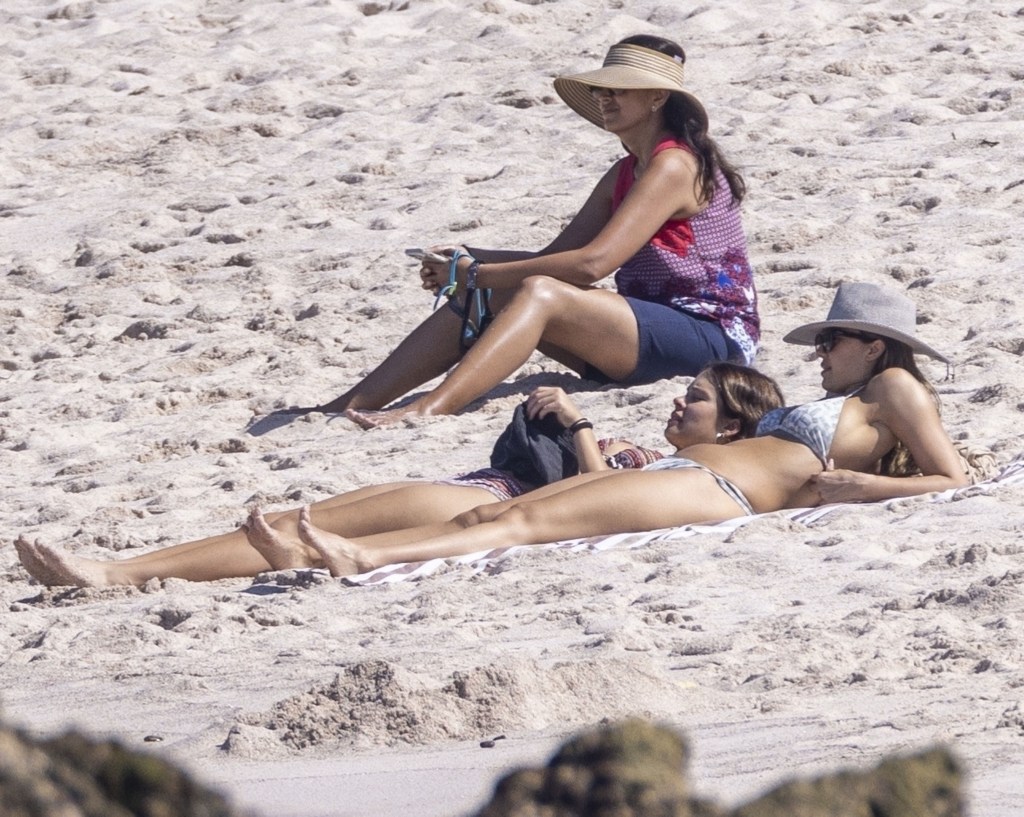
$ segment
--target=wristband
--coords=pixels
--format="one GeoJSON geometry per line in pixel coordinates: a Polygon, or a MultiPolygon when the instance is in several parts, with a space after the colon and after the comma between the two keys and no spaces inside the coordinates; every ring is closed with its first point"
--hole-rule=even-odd
{"type": "Polygon", "coordinates": [[[593,423],[586,418],[581,418],[569,425],[568,430],[570,434],[574,434],[583,429],[593,429],[593,423]]]}

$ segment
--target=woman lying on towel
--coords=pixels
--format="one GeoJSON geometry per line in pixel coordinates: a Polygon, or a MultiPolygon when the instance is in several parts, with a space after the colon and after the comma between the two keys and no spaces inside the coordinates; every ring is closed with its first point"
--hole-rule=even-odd
{"type": "Polygon", "coordinates": [[[769,411],[760,422],[755,436],[722,447],[704,443],[685,448],[640,470],[585,473],[539,489],[526,496],[473,509],[443,524],[348,540],[304,522],[299,529],[301,545],[281,539],[274,543],[277,553],[315,548],[333,575],[359,574],[385,564],[442,558],[512,546],[658,529],[831,502],[865,502],[945,490],[968,484],[958,453],[940,422],[936,394],[914,363],[915,352],[942,360],[947,359],[915,337],[916,310],[909,298],[863,282],[841,285],[826,320],[802,326],[785,336],[787,342],[816,347],[826,397],[808,404],[769,411]]]}
{"type": "MultiPolygon", "coordinates": [[[[506,471],[489,468],[435,482],[401,482],[370,486],[330,498],[304,509],[301,526],[299,510],[263,516],[254,510],[247,525],[232,532],[173,546],[118,561],[101,561],[72,556],[54,548],[21,538],[15,543],[23,565],[39,581],[48,585],[100,586],[144,583],[152,578],[180,578],[197,581],[249,576],[271,569],[323,566],[318,551],[301,543],[315,524],[316,530],[350,538],[407,529],[414,525],[444,522],[471,509],[510,500],[536,488],[506,471]]],[[[721,444],[751,436],[764,413],[784,403],[776,382],[751,368],[729,363],[716,363],[701,372],[690,384],[685,395],[676,398],[665,431],[665,439],[679,450],[698,443],[721,444]]],[[[532,418],[554,417],[562,427],[571,430],[580,472],[588,473],[640,467],[663,458],[663,454],[621,441],[597,440],[591,425],[561,388],[541,386],[528,397],[526,412],[532,418]]]]}

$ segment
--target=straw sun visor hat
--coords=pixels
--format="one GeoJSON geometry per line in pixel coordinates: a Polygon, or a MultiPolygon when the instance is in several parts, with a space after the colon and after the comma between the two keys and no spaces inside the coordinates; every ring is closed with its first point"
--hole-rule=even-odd
{"type": "Polygon", "coordinates": [[[708,118],[702,102],[683,88],[683,65],[681,61],[655,50],[631,44],[619,44],[611,47],[601,68],[584,73],[557,77],[554,81],[555,91],[571,108],[592,123],[603,128],[604,122],[598,103],[590,91],[594,87],[622,90],[627,89],[663,89],[682,96],[692,110],[692,115],[707,129],[708,118]]]}
{"type": "Polygon", "coordinates": [[[828,329],[845,329],[897,340],[909,346],[913,351],[950,364],[950,359],[916,337],[916,307],[913,301],[900,293],[889,291],[871,283],[844,283],[839,286],[826,320],[803,325],[785,335],[783,341],[799,345],[814,346],[816,334],[828,329]]]}

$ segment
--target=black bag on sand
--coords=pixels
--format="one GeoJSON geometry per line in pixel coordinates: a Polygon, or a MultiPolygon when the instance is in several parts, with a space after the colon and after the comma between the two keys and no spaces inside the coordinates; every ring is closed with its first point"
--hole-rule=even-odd
{"type": "Polygon", "coordinates": [[[578,473],[578,461],[572,434],[560,424],[554,414],[538,419],[529,419],[526,413],[526,402],[515,407],[511,421],[496,441],[491,454],[490,463],[491,467],[510,472],[518,478],[537,487],[543,486],[578,473]]]}

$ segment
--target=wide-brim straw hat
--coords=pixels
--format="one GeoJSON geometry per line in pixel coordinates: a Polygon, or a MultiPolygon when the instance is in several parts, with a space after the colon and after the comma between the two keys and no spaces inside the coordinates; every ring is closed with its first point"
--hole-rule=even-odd
{"type": "Polygon", "coordinates": [[[830,328],[851,330],[896,340],[905,344],[918,354],[922,354],[949,364],[950,359],[916,337],[916,306],[911,299],[899,293],[886,290],[873,283],[840,283],[826,320],[807,324],[794,329],[782,338],[786,342],[801,345],[814,346],[816,334],[830,328]]]}
{"type": "Polygon", "coordinates": [[[556,92],[572,109],[597,126],[605,128],[599,104],[591,92],[592,87],[615,89],[663,89],[682,96],[692,108],[692,115],[706,130],[708,125],[707,114],[701,101],[683,87],[683,65],[681,61],[655,50],[631,44],[619,44],[611,47],[600,69],[573,75],[559,76],[553,81],[556,92]]]}

